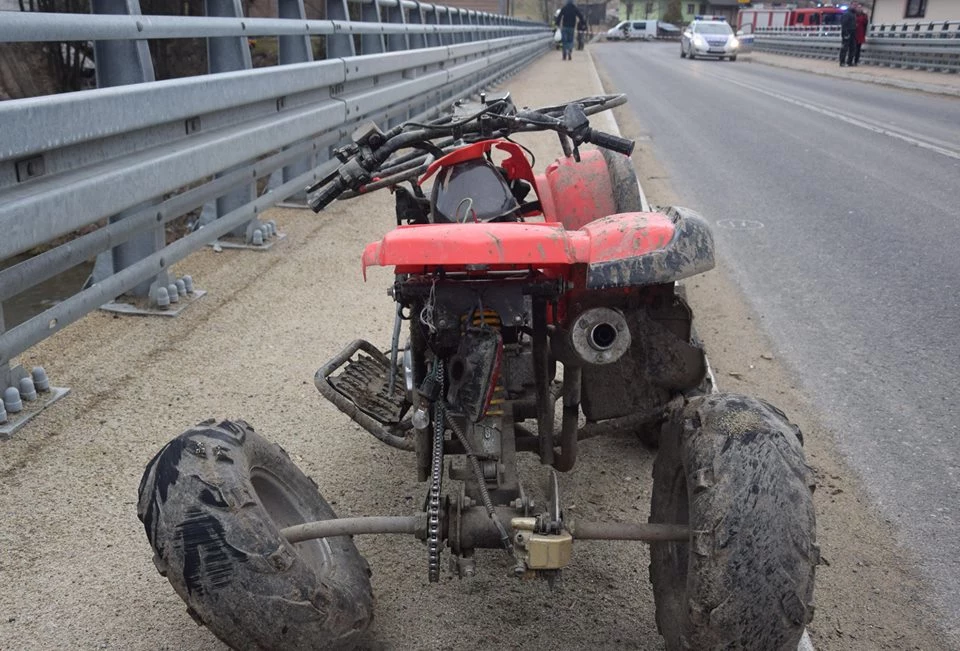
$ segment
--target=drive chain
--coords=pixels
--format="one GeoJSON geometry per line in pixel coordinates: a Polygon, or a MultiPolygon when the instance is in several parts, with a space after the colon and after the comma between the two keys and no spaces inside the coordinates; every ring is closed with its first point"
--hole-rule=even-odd
{"type": "Polygon", "coordinates": [[[445,425],[445,410],[443,397],[444,391],[444,368],[442,360],[436,360],[435,376],[440,392],[440,396],[434,403],[434,412],[433,416],[434,428],[434,433],[432,455],[432,470],[431,481],[428,498],[428,555],[429,583],[438,582],[440,571],[440,513],[443,467],[443,452],[445,425]]]}

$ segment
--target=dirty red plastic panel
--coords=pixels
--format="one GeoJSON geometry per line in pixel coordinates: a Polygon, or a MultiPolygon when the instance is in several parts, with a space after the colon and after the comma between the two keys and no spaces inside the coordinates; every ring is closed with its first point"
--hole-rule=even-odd
{"type": "Polygon", "coordinates": [[[578,261],[568,234],[560,224],[490,222],[492,223],[436,224],[401,226],[386,234],[383,239],[367,246],[363,255],[363,268],[374,266],[463,268],[468,265],[483,265],[500,267],[531,266],[539,268],[574,264],[578,261]]]}
{"type": "Polygon", "coordinates": [[[579,264],[593,264],[634,258],[668,247],[675,232],[675,226],[668,216],[659,213],[626,213],[595,220],[578,230],[566,230],[561,223],[502,223],[436,224],[401,226],[386,234],[383,239],[367,246],[363,255],[364,276],[368,266],[389,266],[418,269],[425,267],[465,268],[469,265],[483,265],[489,268],[536,268],[541,269],[579,264]]]}
{"type": "Polygon", "coordinates": [[[561,222],[568,230],[577,230],[593,220],[615,214],[614,193],[606,163],[600,150],[582,151],[580,163],[571,158],[561,158],[550,164],[542,175],[536,177],[536,187],[547,222],[561,222]]]}
{"type": "Polygon", "coordinates": [[[623,213],[592,221],[574,233],[585,233],[589,241],[589,249],[586,259],[581,261],[591,264],[626,259],[642,256],[651,252],[667,248],[673,239],[676,229],[674,222],[667,215],[656,212],[648,213],[623,213]]]}

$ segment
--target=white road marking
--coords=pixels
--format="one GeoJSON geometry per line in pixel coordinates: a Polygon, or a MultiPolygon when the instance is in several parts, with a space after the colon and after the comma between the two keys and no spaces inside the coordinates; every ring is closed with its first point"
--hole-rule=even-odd
{"type": "Polygon", "coordinates": [[[724,76],[723,80],[750,90],[818,113],[847,123],[860,128],[891,137],[960,161],[960,151],[953,150],[928,141],[916,136],[907,134],[870,121],[863,118],[849,115],[827,107],[769,90],[747,83],[724,76]]]}

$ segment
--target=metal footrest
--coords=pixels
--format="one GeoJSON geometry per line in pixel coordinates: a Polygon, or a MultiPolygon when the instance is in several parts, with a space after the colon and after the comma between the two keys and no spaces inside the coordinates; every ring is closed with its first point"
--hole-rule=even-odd
{"type": "Polygon", "coordinates": [[[329,380],[333,387],[352,401],[357,407],[383,424],[395,424],[399,423],[408,405],[403,387],[402,377],[396,377],[393,393],[389,392],[389,359],[382,355],[372,356],[361,352],[356,358],[349,361],[342,372],[329,380]]]}
{"type": "Polygon", "coordinates": [[[405,391],[402,374],[398,370],[393,391],[389,391],[390,373],[390,359],[370,343],[363,340],[355,340],[338,355],[317,371],[315,382],[318,390],[340,410],[379,439],[396,448],[406,450],[414,450],[414,441],[406,436],[412,427],[409,418],[403,419],[410,407],[405,391]],[[343,368],[337,376],[332,375],[343,368]]]}

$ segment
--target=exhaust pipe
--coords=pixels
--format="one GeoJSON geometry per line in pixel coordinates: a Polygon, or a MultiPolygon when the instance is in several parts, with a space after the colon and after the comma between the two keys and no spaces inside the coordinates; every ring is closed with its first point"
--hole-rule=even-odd
{"type": "Polygon", "coordinates": [[[579,315],[572,324],[569,332],[570,346],[583,363],[594,365],[602,365],[616,362],[631,347],[631,337],[629,328],[623,313],[616,309],[604,307],[590,308],[579,315]]]}

